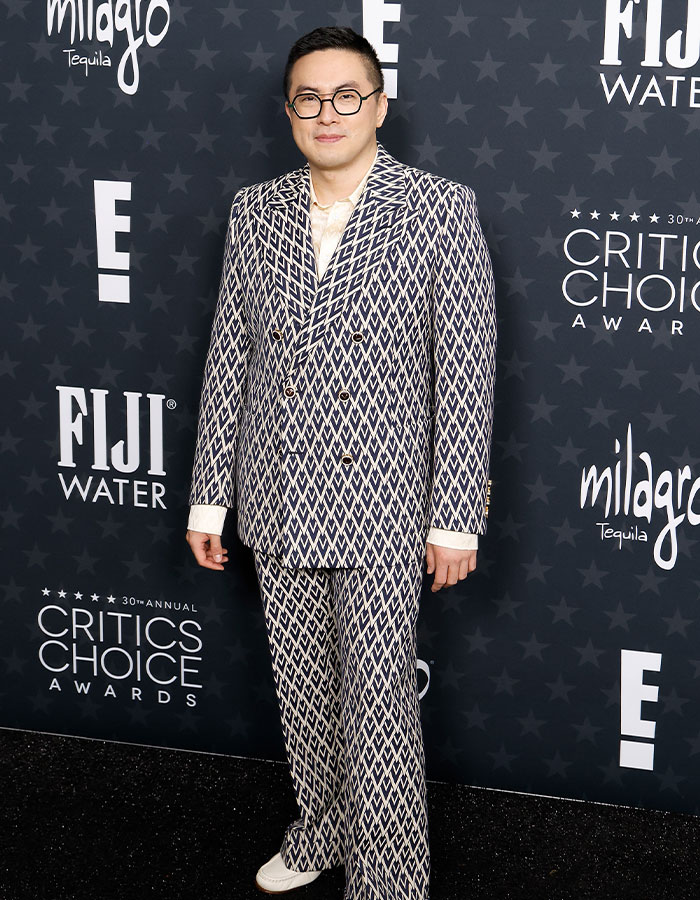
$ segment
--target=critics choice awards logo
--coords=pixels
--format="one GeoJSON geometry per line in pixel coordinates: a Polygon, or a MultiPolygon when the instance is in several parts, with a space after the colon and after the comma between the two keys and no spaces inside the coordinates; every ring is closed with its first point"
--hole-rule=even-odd
{"type": "Polygon", "coordinates": [[[164,704],[178,702],[192,708],[197,705],[197,693],[202,687],[200,672],[203,655],[202,625],[190,616],[198,611],[193,604],[119,596],[44,588],[41,592],[42,604],[37,614],[40,642],[37,652],[38,662],[47,676],[48,691],[60,693],[68,691],[78,694],[113,698],[133,702],[148,701],[164,704]]]}
{"type": "Polygon", "coordinates": [[[563,241],[563,254],[568,270],[562,279],[561,293],[572,312],[572,327],[586,329],[593,319],[608,331],[618,332],[628,316],[635,331],[653,333],[663,321],[672,335],[683,335],[686,322],[700,313],[700,220],[685,214],[666,214],[664,219],[657,213],[650,214],[609,212],[605,205],[591,210],[574,209],[570,211],[573,226],[563,241]]]}

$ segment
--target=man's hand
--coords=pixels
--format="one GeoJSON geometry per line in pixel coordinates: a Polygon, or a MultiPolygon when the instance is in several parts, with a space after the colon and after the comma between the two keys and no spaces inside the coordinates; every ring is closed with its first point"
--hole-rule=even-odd
{"type": "Polygon", "coordinates": [[[444,586],[454,585],[459,580],[466,578],[469,572],[473,572],[476,568],[477,551],[454,549],[436,545],[426,541],[426,558],[428,575],[435,572],[435,577],[431,589],[434,593],[444,586]]]}
{"type": "Polygon", "coordinates": [[[215,570],[224,570],[223,563],[228,561],[227,550],[221,546],[220,535],[187,530],[186,539],[199,565],[203,567],[215,570]]]}

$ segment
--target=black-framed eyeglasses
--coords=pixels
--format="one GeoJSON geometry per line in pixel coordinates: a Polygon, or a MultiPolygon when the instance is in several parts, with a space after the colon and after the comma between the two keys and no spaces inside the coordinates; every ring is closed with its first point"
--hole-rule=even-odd
{"type": "Polygon", "coordinates": [[[317,94],[310,92],[303,92],[298,94],[287,104],[296,114],[299,118],[306,119],[315,118],[320,115],[323,102],[330,102],[336,112],[340,115],[352,115],[358,113],[363,101],[382,89],[378,87],[364,97],[356,89],[342,89],[335,92],[332,97],[321,99],[317,94]]]}

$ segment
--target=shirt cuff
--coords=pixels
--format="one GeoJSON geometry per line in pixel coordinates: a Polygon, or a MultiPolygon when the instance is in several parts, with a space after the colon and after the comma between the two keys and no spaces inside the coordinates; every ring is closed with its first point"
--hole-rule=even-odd
{"type": "Polygon", "coordinates": [[[436,545],[454,549],[459,549],[478,550],[478,534],[447,530],[431,526],[428,533],[427,541],[436,545]]]}
{"type": "Polygon", "coordinates": [[[227,507],[214,505],[199,505],[195,504],[190,507],[187,529],[193,531],[209,534],[214,534],[221,535],[227,510],[227,507]]]}

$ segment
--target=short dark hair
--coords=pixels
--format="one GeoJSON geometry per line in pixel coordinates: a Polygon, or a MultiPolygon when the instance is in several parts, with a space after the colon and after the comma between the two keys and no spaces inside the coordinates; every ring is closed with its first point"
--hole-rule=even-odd
{"type": "Polygon", "coordinates": [[[289,100],[290,78],[291,70],[295,62],[302,57],[314,51],[328,49],[346,49],[357,53],[363,57],[372,77],[376,78],[379,87],[384,91],[384,79],[379,59],[373,46],[366,38],[348,27],[328,26],[323,26],[315,29],[299,38],[291,47],[286,64],[283,79],[283,91],[285,99],[289,100]]]}

